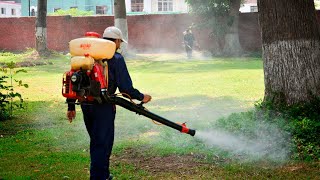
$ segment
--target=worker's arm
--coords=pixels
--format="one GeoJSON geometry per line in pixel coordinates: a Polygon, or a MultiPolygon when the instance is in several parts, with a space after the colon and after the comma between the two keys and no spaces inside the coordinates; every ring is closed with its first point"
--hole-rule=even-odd
{"type": "Polygon", "coordinates": [[[145,103],[149,102],[151,100],[151,96],[147,94],[143,94],[138,90],[133,87],[133,84],[130,76],[125,62],[123,57],[119,57],[116,62],[117,67],[116,74],[116,82],[120,92],[128,94],[132,99],[136,99],[141,101],[145,103]]]}
{"type": "Polygon", "coordinates": [[[70,123],[71,123],[74,118],[76,117],[75,104],[76,100],[74,99],[68,99],[66,100],[68,104],[67,117],[70,123]]]}

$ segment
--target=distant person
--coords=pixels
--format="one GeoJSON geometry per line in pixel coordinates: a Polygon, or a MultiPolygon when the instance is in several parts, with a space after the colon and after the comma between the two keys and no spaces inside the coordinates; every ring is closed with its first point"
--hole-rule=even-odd
{"type": "Polygon", "coordinates": [[[32,9],[31,14],[31,16],[35,16],[36,14],[34,9],[32,9]]]}
{"type": "Polygon", "coordinates": [[[191,28],[189,28],[183,33],[184,35],[184,42],[185,48],[187,55],[188,58],[190,59],[192,56],[193,45],[195,40],[194,36],[191,30],[191,28]]]}

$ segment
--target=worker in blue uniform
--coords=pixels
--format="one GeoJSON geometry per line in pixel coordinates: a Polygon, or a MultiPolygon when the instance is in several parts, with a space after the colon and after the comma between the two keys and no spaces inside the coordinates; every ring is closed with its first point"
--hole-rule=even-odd
{"type": "MultiPolygon", "coordinates": [[[[91,161],[90,168],[90,179],[99,180],[109,180],[113,178],[109,170],[109,160],[112,150],[114,139],[114,123],[116,111],[115,105],[107,103],[98,104],[95,103],[91,104],[82,104],[81,106],[84,120],[87,131],[90,137],[90,157],[91,161]]],[[[151,96],[147,94],[143,94],[133,87],[132,81],[127,68],[124,58],[120,53],[116,52],[111,60],[107,60],[108,70],[108,90],[109,94],[114,94],[117,88],[118,88],[120,92],[129,95],[132,99],[136,99],[146,103],[151,100],[151,96]]],[[[116,49],[119,49],[122,42],[128,43],[124,39],[122,33],[118,28],[112,26],[107,28],[106,28],[103,34],[103,38],[112,41],[116,44],[116,49]]],[[[70,122],[74,119],[76,115],[74,103],[68,103],[68,109],[67,116],[70,122]]]]}

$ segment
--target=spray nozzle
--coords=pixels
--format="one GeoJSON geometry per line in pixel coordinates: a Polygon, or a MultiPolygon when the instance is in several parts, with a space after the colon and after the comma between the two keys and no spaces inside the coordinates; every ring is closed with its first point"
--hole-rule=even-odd
{"type": "Polygon", "coordinates": [[[192,136],[196,135],[195,134],[195,130],[191,129],[190,129],[186,126],[186,122],[185,122],[181,124],[182,129],[181,130],[182,133],[190,134],[192,136]]]}

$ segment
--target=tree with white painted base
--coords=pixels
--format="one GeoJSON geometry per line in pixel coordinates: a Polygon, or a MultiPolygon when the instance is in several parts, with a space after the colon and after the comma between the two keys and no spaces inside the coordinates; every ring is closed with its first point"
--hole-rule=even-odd
{"type": "Polygon", "coordinates": [[[239,11],[241,3],[241,0],[188,0],[184,0],[189,4],[191,8],[191,12],[198,16],[198,17],[202,19],[195,22],[196,26],[203,28],[207,28],[211,31],[210,33],[210,37],[212,40],[212,46],[210,47],[212,54],[217,55],[221,54],[225,55],[229,55],[236,56],[242,53],[241,45],[239,39],[238,27],[239,17],[239,11]]]}
{"type": "Polygon", "coordinates": [[[319,28],[316,17],[315,7],[313,1],[301,0],[288,1],[280,0],[258,0],[259,19],[261,30],[264,72],[265,88],[264,102],[271,102],[274,106],[278,107],[282,106],[301,105],[312,102],[315,98],[320,96],[320,39],[319,28]]]}
{"type": "MultiPolygon", "coordinates": [[[[114,2],[114,22],[115,26],[121,30],[124,38],[126,40],[129,42],[128,39],[128,30],[126,14],[126,9],[125,0],[117,0],[115,1],[114,2]]],[[[126,43],[122,43],[121,48],[123,56],[124,55],[127,53],[127,45],[126,43]]]]}
{"type": "Polygon", "coordinates": [[[48,55],[47,42],[47,26],[46,22],[47,12],[47,0],[38,0],[37,12],[36,25],[36,34],[35,32],[36,40],[36,49],[40,56],[46,56],[48,55]]]}

